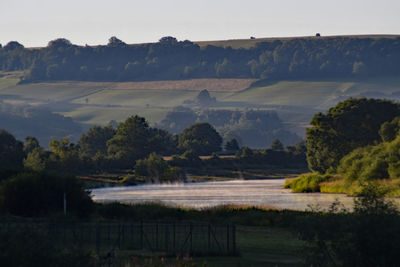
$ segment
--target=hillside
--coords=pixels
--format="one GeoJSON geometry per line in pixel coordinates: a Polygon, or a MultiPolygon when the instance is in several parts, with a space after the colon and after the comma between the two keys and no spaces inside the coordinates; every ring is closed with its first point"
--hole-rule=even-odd
{"type": "Polygon", "coordinates": [[[196,43],[188,40],[180,41],[171,36],[163,37],[156,43],[130,45],[115,37],[111,37],[107,45],[91,46],[78,46],[63,38],[52,40],[43,48],[30,49],[15,41],[7,43],[4,47],[0,47],[0,71],[23,71],[23,83],[50,81],[134,82],[203,79],[238,78],[252,79],[283,80],[347,79],[354,78],[400,76],[400,37],[395,35],[368,35],[366,36],[348,36],[267,38],[243,40],[213,41],[196,43]]]}
{"type": "Polygon", "coordinates": [[[242,110],[251,109],[276,111],[286,128],[304,138],[305,129],[313,115],[350,97],[360,97],[387,98],[396,100],[400,99],[400,35],[356,35],[347,36],[264,38],[197,42],[179,41],[172,37],[163,37],[156,43],[129,45],[115,37],[110,38],[108,45],[92,46],[78,46],[63,38],[50,41],[47,47],[33,49],[25,48],[17,42],[11,42],[0,48],[0,100],[7,105],[21,105],[42,108],[72,118],[86,127],[96,124],[104,125],[112,121],[121,121],[134,113],[144,117],[153,125],[159,124],[171,110],[178,106],[185,106],[197,112],[206,109],[242,110]],[[203,89],[208,90],[213,101],[205,105],[196,102],[196,98],[203,89]]]}
{"type": "Polygon", "coordinates": [[[304,129],[308,124],[311,118],[316,112],[323,111],[341,101],[350,97],[367,97],[399,99],[400,93],[400,78],[346,79],[335,79],[276,81],[263,81],[255,82],[250,79],[210,79],[146,82],[60,82],[48,82],[17,85],[18,74],[9,74],[0,79],[0,98],[3,102],[11,104],[25,104],[44,107],[70,117],[84,124],[98,124],[105,125],[111,120],[121,121],[133,114],[138,114],[147,118],[152,124],[158,123],[165,118],[166,113],[177,106],[184,105],[197,109],[201,107],[186,103],[195,99],[201,89],[208,89],[211,96],[216,97],[217,102],[207,108],[213,109],[239,109],[254,108],[264,110],[275,110],[288,128],[299,135],[304,137],[304,129]]]}

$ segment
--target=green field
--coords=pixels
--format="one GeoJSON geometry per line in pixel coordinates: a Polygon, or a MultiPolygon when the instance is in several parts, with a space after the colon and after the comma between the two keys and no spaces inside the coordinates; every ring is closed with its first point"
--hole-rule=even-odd
{"type": "Polygon", "coordinates": [[[19,74],[8,74],[0,78],[0,97],[3,96],[3,102],[31,104],[45,107],[56,112],[69,116],[81,123],[90,125],[95,124],[105,125],[111,120],[121,121],[130,115],[137,114],[145,117],[152,123],[157,123],[161,121],[169,110],[176,106],[183,105],[185,101],[193,101],[203,86],[210,88],[210,95],[217,98],[217,103],[210,108],[219,109],[235,109],[256,108],[276,111],[289,128],[301,135],[313,115],[317,112],[326,110],[337,103],[350,97],[358,97],[362,96],[398,99],[393,93],[400,92],[400,78],[358,79],[281,81],[258,82],[246,89],[246,84],[251,84],[252,80],[228,79],[208,79],[175,81],[141,82],[120,83],[114,82],[47,82],[17,85],[19,74]],[[231,91],[228,86],[233,86],[231,91]],[[161,88],[157,89],[157,83],[161,88]]]}
{"type": "Polygon", "coordinates": [[[193,261],[199,263],[206,262],[208,266],[302,266],[302,253],[306,248],[307,246],[305,242],[299,240],[296,235],[287,229],[281,228],[255,227],[239,226],[237,229],[237,246],[240,253],[238,257],[220,257],[194,258],[193,261]]]}

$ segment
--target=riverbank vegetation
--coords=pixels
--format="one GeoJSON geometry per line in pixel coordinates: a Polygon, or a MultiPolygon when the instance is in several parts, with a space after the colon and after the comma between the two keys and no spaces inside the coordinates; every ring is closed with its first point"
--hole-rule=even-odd
{"type": "Polygon", "coordinates": [[[326,114],[318,113],[310,123],[314,126],[307,130],[307,158],[309,166],[316,173],[305,174],[296,179],[287,181],[285,187],[290,188],[295,192],[315,192],[346,193],[354,196],[360,193],[365,184],[372,182],[380,184],[385,190],[386,196],[400,196],[399,169],[399,151],[400,147],[399,126],[400,105],[389,100],[361,99],[349,99],[332,108],[326,114]]]}

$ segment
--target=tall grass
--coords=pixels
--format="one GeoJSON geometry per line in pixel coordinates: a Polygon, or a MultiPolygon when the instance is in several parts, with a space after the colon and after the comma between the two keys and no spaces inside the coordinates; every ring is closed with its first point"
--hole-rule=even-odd
{"type": "Polygon", "coordinates": [[[284,187],[284,188],[288,188],[292,189],[292,192],[300,193],[311,192],[321,192],[320,183],[326,181],[332,177],[331,175],[326,175],[328,174],[323,175],[318,173],[306,173],[308,174],[304,174],[299,177],[292,180],[286,180],[284,187]]]}

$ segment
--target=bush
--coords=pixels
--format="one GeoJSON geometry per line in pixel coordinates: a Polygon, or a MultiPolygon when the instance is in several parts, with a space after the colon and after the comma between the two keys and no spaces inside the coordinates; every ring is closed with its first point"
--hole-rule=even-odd
{"type": "Polygon", "coordinates": [[[398,211],[394,205],[383,198],[385,192],[375,184],[370,183],[364,186],[358,197],[355,201],[353,213],[340,212],[336,209],[331,209],[329,213],[321,214],[317,217],[302,221],[299,228],[301,238],[309,242],[311,246],[307,248],[308,257],[307,266],[398,266],[398,252],[400,248],[400,228],[399,230],[400,217],[398,211]]]}
{"type": "Polygon", "coordinates": [[[12,214],[26,216],[44,216],[53,213],[63,212],[64,194],[66,195],[67,205],[67,211],[82,216],[89,214],[92,209],[92,201],[88,193],[83,188],[77,179],[73,177],[63,177],[46,173],[30,172],[23,172],[3,182],[0,186],[1,205],[4,210],[12,214]]]}
{"type": "Polygon", "coordinates": [[[395,179],[400,177],[400,169],[399,164],[400,158],[399,154],[400,150],[400,137],[398,137],[390,142],[384,142],[376,145],[356,149],[344,157],[340,162],[337,171],[344,176],[346,181],[349,183],[356,181],[363,183],[364,182],[388,178],[395,179]]]}
{"type": "Polygon", "coordinates": [[[135,170],[135,175],[145,178],[149,182],[166,182],[181,181],[185,180],[185,174],[180,168],[176,167],[172,167],[160,156],[155,153],[151,153],[148,158],[139,160],[136,161],[135,170]]]}
{"type": "Polygon", "coordinates": [[[29,227],[25,229],[21,228],[13,228],[7,231],[5,228],[0,231],[0,238],[3,242],[0,242],[0,261],[3,266],[21,266],[34,267],[57,266],[62,267],[75,266],[79,267],[94,266],[98,266],[98,261],[90,252],[83,249],[65,248],[62,246],[55,246],[54,241],[44,232],[29,227]]]}

